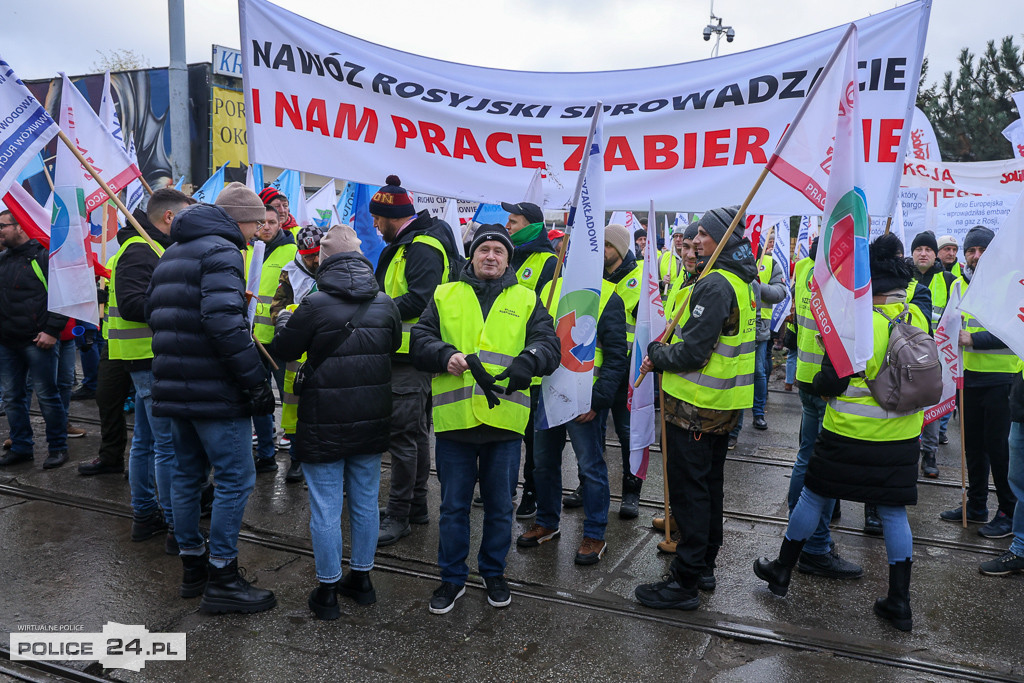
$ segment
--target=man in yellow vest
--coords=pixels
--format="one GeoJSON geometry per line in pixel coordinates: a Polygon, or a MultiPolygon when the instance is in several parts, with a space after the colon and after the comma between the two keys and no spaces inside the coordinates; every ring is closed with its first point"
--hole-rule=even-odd
{"type": "MultiPolygon", "coordinates": [[[[662,385],[665,392],[664,416],[666,421],[667,467],[671,512],[681,531],[669,577],[664,581],[638,586],[633,593],[642,604],[656,608],[696,609],[700,603],[698,589],[713,590],[715,561],[723,538],[723,476],[729,433],[739,418],[739,412],[752,406],[757,303],[752,284],[758,274],[749,241],[743,237],[743,216],[710,272],[690,288],[677,288],[666,303],[666,319],[671,319],[680,305],[686,307],[670,343],[652,342],[642,368],[662,371],[662,385]]],[[[738,206],[710,210],[699,220],[696,240],[698,260],[711,256],[738,212],[738,206]]]]}
{"type": "MultiPolygon", "coordinates": [[[[643,282],[643,264],[638,262],[629,248],[629,233],[623,225],[611,224],[605,228],[605,264],[604,279],[615,286],[615,291],[623,301],[625,312],[627,365],[633,349],[637,313],[643,282]]],[[[615,431],[620,444],[622,463],[622,498],[618,516],[623,519],[635,519],[639,514],[639,501],[643,480],[630,471],[630,411],[628,405],[628,371],[617,389],[610,409],[601,411],[599,418],[601,435],[606,434],[606,427],[609,411],[613,419],[615,431]]]]}
{"type": "Polygon", "coordinates": [[[126,362],[136,391],[136,412],[129,458],[129,477],[133,515],[131,537],[133,541],[141,541],[166,532],[165,547],[167,554],[178,555],[178,547],[174,536],[171,504],[171,482],[175,462],[170,418],[153,415],[152,404],[153,371],[152,331],[146,322],[145,309],[148,288],[154,271],[164,250],[171,244],[170,231],[174,215],[195,201],[174,188],[162,188],[150,197],[145,214],[136,210],[135,216],[158,247],[153,248],[129,225],[116,234],[120,248],[107,264],[112,274],[108,286],[107,327],[109,359],[126,362]]]}
{"type": "MultiPolygon", "coordinates": [[[[515,204],[502,202],[501,207],[510,213],[506,226],[514,247],[511,257],[511,268],[516,273],[519,283],[539,293],[552,280],[557,260],[556,251],[548,237],[543,220],[543,211],[535,204],[523,201],[515,204]]],[[[531,403],[530,420],[524,435],[523,494],[516,512],[516,519],[529,519],[535,516],[537,507],[534,474],[533,420],[539,398],[539,384],[531,389],[531,403]]],[[[516,480],[513,485],[518,484],[518,467],[516,467],[516,480]]]]}
{"type": "MultiPolygon", "coordinates": [[[[1017,368],[1017,356],[1004,343],[989,332],[973,316],[964,313],[964,327],[960,332],[960,343],[963,347],[963,416],[964,432],[961,436],[964,442],[968,477],[967,521],[983,525],[977,533],[988,538],[1003,538],[1012,535],[1012,520],[1017,500],[1008,482],[1009,451],[1008,441],[1010,428],[1009,393],[1017,368]],[[988,524],[988,481],[990,468],[998,502],[997,512],[988,524]]],[[[994,236],[994,232],[982,226],[974,226],[964,238],[965,265],[961,279],[963,292],[967,289],[979,265],[979,261],[994,236]]],[[[962,518],[961,508],[940,513],[943,520],[959,523],[962,518]]]]}
{"type": "MultiPolygon", "coordinates": [[[[931,295],[931,325],[933,330],[940,321],[948,300],[950,288],[957,277],[945,270],[937,257],[938,245],[933,232],[924,230],[913,238],[911,251],[914,264],[914,280],[929,290],[931,295]]],[[[924,477],[937,478],[939,473],[936,461],[937,448],[940,441],[941,419],[924,425],[921,436],[921,470],[924,477]]],[[[949,418],[944,416],[946,423],[949,418]]]]}
{"type": "Polygon", "coordinates": [[[889,571],[889,595],[874,602],[874,613],[902,631],[911,631],[910,585],[913,546],[906,506],[917,503],[918,436],[923,422],[923,409],[900,414],[883,409],[871,394],[867,382],[876,378],[886,357],[891,320],[903,315],[905,321],[926,332],[929,328],[928,319],[917,306],[911,305],[906,292],[913,268],[903,259],[900,239],[890,233],[877,238],[870,246],[871,287],[873,298],[872,328],[873,354],[864,372],[840,378],[826,354],[809,390],[828,399],[826,413],[797,506],[793,509],[777,560],[764,557],[754,561],[754,575],[767,582],[771,592],[781,597],[787,594],[792,572],[807,538],[814,532],[831,500],[839,498],[873,504],[882,520],[889,571]]]}
{"type": "MultiPolygon", "coordinates": [[[[265,203],[266,217],[264,224],[256,234],[256,238],[265,244],[265,248],[260,277],[259,291],[253,293],[257,299],[252,335],[265,346],[273,342],[274,328],[271,317],[271,308],[278,286],[282,269],[296,257],[297,249],[293,235],[290,231],[282,229],[276,209],[271,205],[265,203]]],[[[256,437],[255,467],[257,473],[276,472],[278,468],[276,460],[275,417],[271,415],[253,416],[253,425],[256,437]]],[[[279,394],[283,396],[285,362],[275,359],[278,370],[273,370],[266,358],[261,355],[269,376],[273,378],[279,394]]],[[[250,246],[245,253],[246,275],[253,265],[251,261],[253,250],[250,246]]]]}
{"type": "Polygon", "coordinates": [[[681,280],[685,279],[682,250],[683,244],[683,236],[688,226],[680,224],[673,227],[671,244],[666,246],[666,250],[659,259],[659,275],[662,285],[663,293],[667,295],[670,290],[681,280]]]}
{"type": "Polygon", "coordinates": [[[435,455],[441,492],[438,557],[442,582],[429,601],[430,613],[446,614],[465,590],[470,539],[469,516],[475,484],[479,478],[484,508],[483,534],[478,555],[478,571],[486,587],[488,603],[497,608],[509,605],[512,599],[504,576],[506,558],[511,542],[513,503],[511,492],[530,411],[529,389],[532,378],[552,373],[558,366],[562,351],[550,316],[531,288],[520,285],[508,261],[515,248],[507,231],[499,225],[480,226],[470,248],[470,260],[457,281],[438,286],[412,333],[412,361],[420,371],[434,374],[432,384],[435,455]]]}
{"type": "Polygon", "coordinates": [[[456,255],[453,230],[443,221],[431,217],[426,210],[416,214],[411,197],[395,174],[390,176],[369,202],[369,211],[387,246],[381,252],[375,273],[379,286],[396,304],[403,322],[402,344],[392,358],[392,388],[394,409],[389,450],[391,459],[389,499],[381,520],[378,547],[390,546],[411,533],[410,524],[426,524],[429,520],[426,499],[430,465],[429,434],[427,407],[430,394],[430,375],[414,368],[409,357],[410,332],[431,299],[437,286],[449,281],[452,260],[456,255]]]}
{"type": "Polygon", "coordinates": [[[962,276],[962,266],[959,262],[957,257],[959,248],[956,239],[951,235],[943,235],[937,239],[938,250],[937,255],[945,270],[952,273],[956,277],[962,276]]]}
{"type": "MultiPolygon", "coordinates": [[[[815,237],[810,246],[809,256],[797,262],[794,269],[793,286],[794,317],[797,330],[797,357],[796,380],[802,407],[798,449],[790,480],[788,495],[788,508],[791,514],[798,503],[803,489],[808,466],[826,413],[826,401],[812,391],[812,383],[822,364],[824,351],[819,340],[819,331],[811,309],[813,274],[819,239],[815,237]]],[[[823,506],[817,526],[807,539],[799,556],[798,568],[803,573],[835,579],[856,579],[863,575],[863,568],[839,556],[829,528],[839,501],[834,499],[823,506]]]]}

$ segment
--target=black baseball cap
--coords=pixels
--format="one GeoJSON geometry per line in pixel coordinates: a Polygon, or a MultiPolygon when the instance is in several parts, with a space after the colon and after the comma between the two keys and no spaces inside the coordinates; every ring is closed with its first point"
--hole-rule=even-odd
{"type": "Polygon", "coordinates": [[[543,222],[544,218],[542,209],[535,204],[527,202],[511,203],[501,202],[502,209],[512,214],[518,214],[524,216],[531,224],[536,223],[543,222]]]}

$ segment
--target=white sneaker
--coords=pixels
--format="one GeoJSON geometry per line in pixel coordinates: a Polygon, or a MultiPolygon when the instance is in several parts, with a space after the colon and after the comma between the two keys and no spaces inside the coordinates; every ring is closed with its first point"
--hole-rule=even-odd
{"type": "Polygon", "coordinates": [[[288,435],[282,434],[277,443],[277,449],[282,450],[286,450],[290,448],[291,440],[288,435]]]}

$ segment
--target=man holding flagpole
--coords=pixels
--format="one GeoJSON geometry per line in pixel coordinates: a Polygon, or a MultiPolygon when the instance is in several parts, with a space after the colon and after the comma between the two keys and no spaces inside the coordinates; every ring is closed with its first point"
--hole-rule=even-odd
{"type": "MultiPolygon", "coordinates": [[[[743,218],[729,238],[712,270],[690,288],[675,288],[666,304],[666,319],[672,319],[679,306],[687,306],[670,344],[652,341],[642,369],[663,371],[662,385],[666,395],[664,405],[668,445],[667,470],[671,510],[680,527],[680,537],[667,580],[639,586],[634,591],[637,600],[648,607],[693,610],[700,606],[698,588],[713,588],[715,561],[723,541],[724,466],[730,431],[736,426],[741,411],[752,406],[755,365],[756,299],[751,283],[758,277],[750,242],[743,237],[743,218]]],[[[709,258],[721,241],[738,212],[737,207],[724,207],[707,211],[699,221],[696,240],[699,261],[709,258]]]]}

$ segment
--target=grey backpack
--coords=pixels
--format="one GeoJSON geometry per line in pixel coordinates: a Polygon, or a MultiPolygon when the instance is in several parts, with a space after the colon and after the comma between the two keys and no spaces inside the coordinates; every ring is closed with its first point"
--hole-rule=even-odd
{"type": "Polygon", "coordinates": [[[941,368],[937,346],[933,338],[926,332],[910,324],[909,307],[905,304],[903,312],[891,319],[877,308],[873,310],[889,320],[889,339],[884,359],[875,380],[865,380],[873,397],[884,410],[904,414],[922,410],[939,402],[943,391],[941,368]]]}

